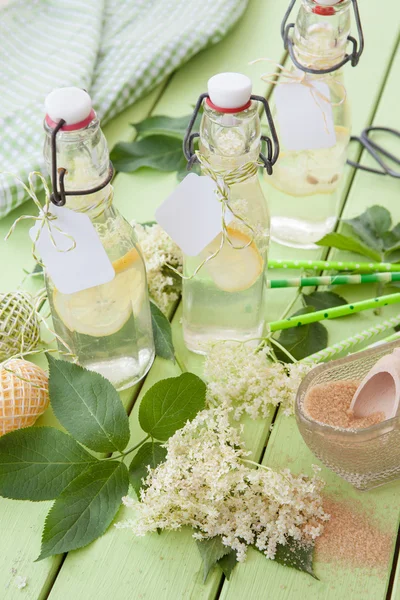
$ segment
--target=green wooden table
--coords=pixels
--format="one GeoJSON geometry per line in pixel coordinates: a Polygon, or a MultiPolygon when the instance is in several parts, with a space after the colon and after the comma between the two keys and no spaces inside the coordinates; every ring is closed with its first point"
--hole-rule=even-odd
{"type": "MultiPolygon", "coordinates": [[[[41,529],[50,503],[29,503],[0,499],[0,599],[61,600],[211,600],[218,598],[229,600],[341,599],[400,600],[400,565],[396,551],[400,506],[400,482],[363,494],[358,493],[335,475],[322,469],[328,492],[338,492],[340,496],[358,498],[372,515],[380,516],[390,534],[392,549],[384,576],[316,561],[316,572],[321,581],[269,561],[255,551],[250,551],[246,563],[236,568],[228,583],[216,568],[203,586],[200,557],[189,530],[135,539],[128,530],[119,531],[112,528],[101,538],[83,550],[34,562],[39,553],[41,529]],[[27,578],[27,585],[22,591],[15,587],[15,574],[27,578]]],[[[133,139],[132,123],[152,114],[184,115],[189,112],[198,95],[206,89],[207,79],[216,72],[233,70],[249,74],[255,82],[255,93],[270,93],[258,78],[266,64],[249,67],[248,61],[262,56],[281,61],[286,59],[278,31],[286,3],[273,0],[251,0],[242,20],[223,42],[201,53],[144,99],[123,113],[105,128],[110,147],[118,141],[133,139]]],[[[356,133],[369,124],[387,125],[400,129],[400,115],[398,107],[400,72],[400,52],[398,46],[398,29],[400,6],[398,0],[363,0],[361,8],[367,48],[357,69],[346,68],[348,91],[353,107],[353,126],[356,133]]],[[[245,418],[245,440],[255,459],[275,468],[288,466],[295,471],[311,472],[311,464],[318,462],[307,449],[297,430],[295,420],[278,413],[272,433],[269,420],[255,422],[245,418]]],[[[175,175],[144,170],[134,175],[118,174],[115,183],[115,204],[127,218],[145,222],[152,219],[155,209],[176,184],[175,175]]],[[[389,208],[396,222],[400,220],[399,181],[354,171],[348,167],[341,194],[340,214],[346,218],[355,216],[376,202],[389,208]]],[[[20,225],[8,243],[0,242],[2,265],[0,290],[14,290],[33,264],[27,232],[29,223],[20,225]]],[[[141,437],[137,417],[137,401],[150,386],[160,379],[179,373],[178,366],[157,358],[144,383],[123,393],[122,398],[131,418],[134,441],[141,437]]],[[[347,318],[327,322],[330,344],[397,313],[397,307],[387,307],[381,316],[374,316],[370,311],[347,318]]],[[[172,316],[175,346],[180,359],[189,370],[202,375],[202,359],[187,352],[182,341],[180,322],[181,313],[179,306],[172,316]]],[[[293,298],[296,290],[282,289],[269,291],[268,320],[277,319],[293,298]]],[[[372,286],[347,287],[343,292],[348,299],[360,300],[373,295],[372,286]]],[[[14,219],[28,211],[26,204],[0,222],[1,241],[14,219]]],[[[323,249],[314,251],[296,251],[296,259],[336,257],[336,252],[328,253],[323,249]]],[[[272,246],[272,259],[293,257],[293,250],[272,246]]],[[[56,424],[49,410],[40,420],[39,424],[56,424]]],[[[353,145],[351,152],[352,158],[360,156],[360,149],[353,145]]],[[[128,511],[121,509],[118,520],[128,517],[128,511]]]]}

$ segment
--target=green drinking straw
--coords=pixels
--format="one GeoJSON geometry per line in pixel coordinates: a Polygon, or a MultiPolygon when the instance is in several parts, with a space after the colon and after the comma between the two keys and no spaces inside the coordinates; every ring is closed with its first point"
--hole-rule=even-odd
{"type": "MultiPolygon", "coordinates": [[[[379,324],[373,326],[356,334],[338,342],[322,350],[303,359],[301,362],[308,364],[316,364],[332,358],[336,355],[371,338],[400,324],[400,314],[379,324]]],[[[381,341],[384,342],[388,342],[399,338],[400,334],[399,332],[388,337],[381,341]]]]}
{"type": "Polygon", "coordinates": [[[319,321],[326,319],[330,319],[347,316],[353,313],[388,305],[395,304],[400,302],[400,292],[395,294],[387,295],[349,304],[318,311],[302,315],[295,316],[269,323],[269,331],[273,332],[276,331],[304,325],[319,321]]]}
{"type": "Polygon", "coordinates": [[[270,260],[268,263],[268,268],[273,269],[313,269],[317,270],[358,271],[366,273],[375,271],[376,272],[396,272],[400,271],[400,264],[364,262],[332,261],[298,260],[270,260]]]}
{"type": "Polygon", "coordinates": [[[273,289],[280,288],[295,287],[340,285],[355,284],[380,283],[389,283],[395,281],[400,281],[400,272],[389,273],[383,272],[381,273],[346,275],[306,277],[301,277],[285,279],[273,279],[267,281],[267,287],[273,289]]]}

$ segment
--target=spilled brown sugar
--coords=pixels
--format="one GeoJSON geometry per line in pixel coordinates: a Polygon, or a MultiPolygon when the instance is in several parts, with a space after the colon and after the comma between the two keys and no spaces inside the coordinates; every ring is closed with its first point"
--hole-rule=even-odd
{"type": "Polygon", "coordinates": [[[367,511],[360,501],[354,499],[338,500],[326,496],[324,500],[324,511],[332,516],[324,526],[324,532],[316,541],[316,556],[319,561],[329,563],[336,563],[353,568],[361,568],[386,570],[391,556],[392,544],[392,539],[371,513],[371,508],[367,511]]]}
{"type": "Polygon", "coordinates": [[[366,417],[356,418],[350,410],[351,401],[359,385],[359,381],[349,380],[343,380],[314,386],[308,392],[304,401],[304,412],[312,420],[337,428],[354,430],[366,428],[381,422],[385,419],[385,414],[381,412],[374,413],[366,417]]]}

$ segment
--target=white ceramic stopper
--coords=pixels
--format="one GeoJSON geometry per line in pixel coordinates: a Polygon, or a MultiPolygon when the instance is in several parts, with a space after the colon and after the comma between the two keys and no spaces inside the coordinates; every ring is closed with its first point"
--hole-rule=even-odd
{"type": "Polygon", "coordinates": [[[322,6],[332,6],[337,4],[342,0],[314,0],[314,2],[322,6]]]}
{"type": "Polygon", "coordinates": [[[89,94],[85,91],[76,87],[66,87],[53,90],[45,99],[45,106],[46,112],[53,122],[58,123],[61,119],[65,120],[66,125],[73,125],[85,120],[89,116],[92,109],[92,103],[89,94]]]}
{"type": "Polygon", "coordinates": [[[384,412],[386,420],[392,418],[398,414],[400,401],[400,348],[396,348],[393,353],[385,356],[380,359],[363,379],[356,392],[351,403],[350,408],[353,412],[355,417],[365,417],[376,412],[384,412]]]}
{"type": "Polygon", "coordinates": [[[215,105],[222,108],[231,109],[239,108],[245,105],[249,102],[252,91],[252,81],[246,76],[239,73],[232,73],[228,72],[215,75],[208,80],[208,92],[211,102],[215,105]]]}

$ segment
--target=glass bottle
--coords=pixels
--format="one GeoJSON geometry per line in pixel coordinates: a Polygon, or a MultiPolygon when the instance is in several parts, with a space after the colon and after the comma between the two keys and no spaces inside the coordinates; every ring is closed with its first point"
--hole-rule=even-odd
{"type": "MultiPolygon", "coordinates": [[[[271,238],[282,244],[293,247],[313,248],[316,241],[334,229],[337,222],[339,195],[351,131],[351,114],[348,97],[344,82],[342,69],[320,74],[304,72],[303,68],[327,71],[345,59],[351,20],[351,0],[302,0],[290,42],[298,67],[291,60],[290,71],[304,77],[307,83],[321,82],[329,88],[328,95],[332,106],[333,124],[336,140],[330,147],[293,150],[286,147],[280,130],[278,114],[274,105],[273,114],[281,144],[280,158],[272,176],[267,179],[270,187],[269,198],[272,217],[271,238]]],[[[302,115],[294,103],[292,111],[297,111],[297,118],[301,119],[302,115]]],[[[290,88],[290,80],[283,77],[284,84],[290,88]]],[[[274,101],[277,93],[274,89],[273,96],[274,101]]]]}
{"type": "MultiPolygon", "coordinates": [[[[244,181],[230,185],[230,206],[239,218],[235,218],[229,223],[227,233],[234,248],[226,241],[218,255],[205,264],[192,279],[183,279],[183,328],[185,344],[191,351],[202,354],[206,353],[208,344],[213,341],[231,339],[243,341],[254,340],[262,335],[265,317],[265,304],[267,256],[270,238],[270,217],[267,202],[261,187],[257,168],[244,181]]],[[[259,161],[261,138],[260,120],[257,101],[251,99],[251,81],[244,75],[225,73],[212,77],[208,83],[209,95],[202,103],[203,113],[200,128],[199,150],[215,171],[222,175],[247,163],[259,161]]],[[[190,277],[204,260],[220,247],[222,232],[196,257],[184,256],[184,276],[190,277]]]]}
{"type": "MultiPolygon", "coordinates": [[[[61,293],[55,286],[50,276],[46,273],[46,283],[53,321],[54,330],[66,343],[78,359],[79,364],[104,376],[120,391],[134,385],[148,372],[154,358],[154,347],[145,266],[132,226],[121,216],[112,203],[113,187],[108,183],[105,187],[88,195],[66,195],[66,208],[88,215],[114,268],[115,276],[110,282],[70,294],[61,293]]],[[[91,107],[90,97],[82,90],[75,88],[62,88],[52,92],[46,100],[47,115],[44,124],[45,133],[44,158],[50,173],[52,162],[51,135],[62,113],[53,107],[68,102],[67,114],[71,116],[56,134],[56,152],[57,166],[66,169],[64,182],[66,191],[86,190],[99,186],[107,179],[110,167],[108,147],[97,117],[91,107]],[[79,115],[79,123],[74,122],[74,112],[79,115]]],[[[59,349],[65,351],[65,347],[59,343],[59,349]]]]}

